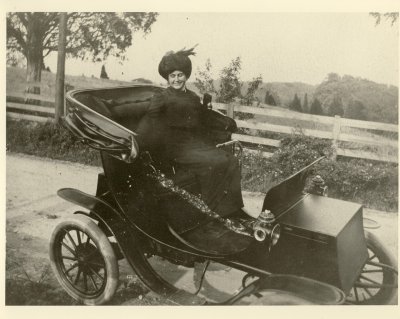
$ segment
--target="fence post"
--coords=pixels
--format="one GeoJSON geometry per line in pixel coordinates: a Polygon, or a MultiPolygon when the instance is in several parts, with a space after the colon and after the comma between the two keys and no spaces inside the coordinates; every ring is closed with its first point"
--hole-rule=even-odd
{"type": "Polygon", "coordinates": [[[339,115],[335,115],[334,120],[333,131],[333,135],[332,146],[333,150],[332,159],[336,161],[337,155],[338,141],[341,130],[341,118],[339,115]]]}
{"type": "Polygon", "coordinates": [[[233,119],[234,119],[234,105],[233,103],[229,103],[228,105],[227,103],[227,107],[226,111],[227,116],[233,119]]]}

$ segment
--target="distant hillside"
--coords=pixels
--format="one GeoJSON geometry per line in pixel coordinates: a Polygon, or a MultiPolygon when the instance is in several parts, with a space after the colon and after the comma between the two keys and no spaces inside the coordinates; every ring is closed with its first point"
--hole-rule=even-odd
{"type": "MultiPolygon", "coordinates": [[[[348,75],[340,76],[334,73],[330,73],[325,81],[318,85],[312,85],[300,82],[276,82],[262,83],[255,95],[262,104],[264,102],[267,91],[273,96],[278,106],[286,108],[292,101],[296,93],[299,98],[302,105],[307,92],[309,108],[314,98],[316,98],[322,103],[323,115],[331,116],[329,108],[335,98],[339,100],[342,105],[343,112],[342,116],[349,118],[360,119],[371,121],[393,123],[397,123],[398,119],[398,86],[380,84],[366,79],[358,78],[348,75]]],[[[245,81],[242,86],[242,95],[246,93],[249,83],[245,81]]],[[[187,86],[197,92],[198,92],[193,82],[187,86]]],[[[214,85],[217,90],[219,89],[219,80],[215,80],[214,85]]]]}
{"type": "MultiPolygon", "coordinates": [[[[264,103],[265,97],[268,90],[273,96],[278,106],[287,107],[292,100],[296,93],[302,101],[305,93],[307,93],[309,101],[315,89],[315,86],[309,84],[298,82],[270,82],[268,83],[263,83],[257,91],[255,95],[261,103],[264,103]]],[[[243,82],[242,91],[243,96],[247,91],[248,86],[249,82],[243,82]]],[[[195,86],[193,82],[188,83],[188,88],[198,93],[198,90],[195,86]]],[[[220,85],[220,81],[215,79],[214,83],[214,87],[218,90],[220,85]]]]}
{"type": "Polygon", "coordinates": [[[339,97],[343,105],[345,117],[352,102],[357,101],[361,102],[364,107],[363,111],[365,120],[393,123],[397,123],[398,115],[398,88],[395,86],[388,86],[383,84],[379,84],[366,79],[357,78],[347,75],[341,77],[337,74],[331,73],[326,81],[322,82],[315,90],[314,97],[319,99],[322,104],[324,113],[328,113],[329,106],[335,97],[339,97]]]}
{"type": "Polygon", "coordinates": [[[257,97],[263,102],[267,91],[269,91],[273,96],[278,106],[287,107],[293,99],[296,93],[302,102],[304,97],[307,92],[308,96],[308,100],[310,101],[315,90],[315,86],[308,84],[300,82],[271,82],[267,83],[263,83],[261,88],[257,91],[257,97]]]}
{"type": "MultiPolygon", "coordinates": [[[[297,94],[303,104],[304,94],[308,93],[308,102],[310,106],[314,97],[319,99],[322,104],[324,114],[328,115],[329,106],[335,97],[340,99],[343,107],[345,117],[350,117],[349,107],[356,101],[362,108],[364,120],[392,123],[397,123],[398,119],[398,87],[379,84],[366,79],[356,78],[348,75],[340,76],[334,73],[327,75],[327,80],[316,86],[311,85],[299,82],[277,82],[263,83],[255,95],[263,104],[267,90],[272,94],[278,106],[286,108],[293,99],[294,95],[297,94]]],[[[77,76],[72,76],[66,75],[66,84],[76,88],[96,88],[128,85],[134,83],[149,83],[149,80],[140,78],[136,79],[131,82],[101,79],[93,77],[77,76]]],[[[6,72],[6,78],[7,82],[6,89],[8,95],[14,92],[23,92],[25,88],[25,69],[13,67],[7,67],[6,72]]],[[[55,74],[47,71],[42,71],[42,85],[41,87],[42,95],[53,98],[55,94],[55,74]]],[[[188,82],[188,88],[199,94],[199,93],[193,82],[188,82]]],[[[246,94],[248,83],[244,82],[242,88],[242,94],[246,94]]],[[[219,89],[219,79],[214,83],[216,89],[219,89]]],[[[357,113],[352,112],[352,118],[357,118],[357,113]]]]}

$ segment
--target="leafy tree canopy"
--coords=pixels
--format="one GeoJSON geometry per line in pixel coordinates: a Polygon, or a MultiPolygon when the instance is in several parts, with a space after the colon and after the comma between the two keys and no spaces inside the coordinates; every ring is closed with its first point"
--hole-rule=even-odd
{"type": "Polygon", "coordinates": [[[342,100],[339,96],[335,94],[333,97],[332,101],[329,103],[328,108],[328,114],[332,116],[339,115],[339,116],[343,116],[343,112],[344,113],[342,100]]]}
{"type": "Polygon", "coordinates": [[[371,12],[370,15],[375,18],[376,22],[376,25],[379,25],[383,17],[386,21],[390,21],[392,27],[397,20],[398,20],[399,16],[399,12],[391,12],[383,13],[375,12],[371,12]]]}
{"type": "Polygon", "coordinates": [[[233,101],[237,97],[241,97],[241,88],[242,84],[240,80],[241,61],[240,57],[236,57],[238,58],[233,59],[230,64],[226,67],[222,69],[220,76],[220,89],[217,93],[217,102],[225,103],[229,103],[233,101]]]}
{"type": "Polygon", "coordinates": [[[367,116],[366,115],[366,111],[365,107],[361,101],[357,100],[352,100],[346,108],[345,110],[344,117],[352,119],[365,120],[366,120],[367,116]]]}
{"type": "MultiPolygon", "coordinates": [[[[74,12],[68,14],[67,35],[67,42],[66,53],[73,57],[77,57],[82,59],[96,61],[103,60],[111,55],[124,59],[124,53],[127,47],[132,46],[133,36],[133,32],[141,30],[146,34],[150,32],[152,24],[156,21],[157,13],[132,12],[126,13],[104,12],[74,12]]],[[[23,53],[26,57],[30,48],[28,46],[34,37],[37,45],[42,49],[44,58],[52,51],[57,51],[58,35],[59,13],[55,12],[15,12],[7,14],[7,48],[11,50],[15,50],[23,53]]]]}
{"type": "Polygon", "coordinates": [[[318,99],[321,103],[325,114],[329,115],[333,114],[330,109],[335,96],[340,97],[342,108],[345,109],[352,103],[357,100],[363,104],[365,109],[366,120],[393,123],[397,123],[398,113],[398,88],[394,86],[390,86],[383,84],[379,84],[369,80],[358,77],[354,77],[349,75],[344,75],[341,77],[331,77],[331,81],[326,80],[316,87],[313,97],[318,99]]]}
{"type": "Polygon", "coordinates": [[[330,82],[339,81],[341,80],[341,77],[336,73],[329,73],[327,76],[326,81],[330,82]]]}
{"type": "Polygon", "coordinates": [[[253,102],[258,100],[259,99],[255,97],[256,92],[261,84],[262,84],[262,78],[261,73],[259,76],[255,78],[250,82],[245,95],[242,100],[242,103],[246,105],[252,105],[253,102]]]}
{"type": "Polygon", "coordinates": [[[198,69],[197,75],[196,78],[195,85],[199,90],[201,94],[208,93],[215,93],[216,91],[214,85],[214,81],[211,74],[212,66],[210,59],[207,59],[205,66],[203,70],[198,69]]]}

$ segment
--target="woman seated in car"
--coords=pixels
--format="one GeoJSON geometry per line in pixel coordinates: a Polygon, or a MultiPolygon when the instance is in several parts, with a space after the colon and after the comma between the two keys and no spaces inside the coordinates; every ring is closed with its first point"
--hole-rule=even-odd
{"type": "Polygon", "coordinates": [[[232,216],[238,216],[242,214],[243,201],[241,191],[241,178],[238,160],[230,153],[218,148],[205,137],[204,113],[206,109],[201,103],[200,98],[186,87],[186,82],[191,75],[192,65],[189,56],[194,54],[193,49],[175,52],[171,51],[163,56],[158,68],[159,73],[168,83],[168,88],[156,94],[152,99],[147,113],[137,129],[137,139],[141,149],[160,154],[175,165],[179,169],[183,169],[193,174],[199,182],[201,197],[211,210],[223,217],[232,216]]]}

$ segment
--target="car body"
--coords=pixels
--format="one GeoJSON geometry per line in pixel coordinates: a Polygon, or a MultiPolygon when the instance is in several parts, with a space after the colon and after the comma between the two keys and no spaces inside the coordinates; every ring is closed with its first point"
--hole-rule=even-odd
{"type": "MultiPolygon", "coordinates": [[[[58,190],[59,196],[86,209],[60,224],[54,231],[50,244],[50,257],[57,279],[70,295],[86,304],[103,304],[111,299],[118,284],[118,259],[125,258],[138,276],[152,291],[167,297],[176,296],[180,290],[157,274],[149,259],[158,256],[171,263],[193,268],[195,263],[205,264],[203,276],[210,262],[217,262],[246,272],[241,289],[221,304],[238,304],[251,295],[279,291],[279,298],[269,295],[268,304],[308,304],[387,304],[397,292],[397,272],[393,259],[374,236],[364,230],[362,205],[323,196],[321,184],[308,193],[304,190],[306,181],[322,157],[267,191],[259,218],[233,220],[216,217],[198,197],[192,195],[190,190],[196,186],[191,179],[181,175],[170,163],[163,163],[163,159],[138,149],[134,129],[145,114],[153,94],[164,88],[151,85],[135,85],[118,88],[77,90],[67,93],[67,113],[64,119],[65,125],[79,140],[100,151],[104,172],[99,175],[96,195],[90,195],[71,188],[58,190]],[[178,228],[176,221],[185,223],[186,219],[198,222],[194,227],[178,228]]],[[[229,151],[241,150],[240,142],[230,141],[233,125],[227,126],[232,120],[217,112],[208,110],[210,135],[215,137],[215,144],[229,151]]]]}

